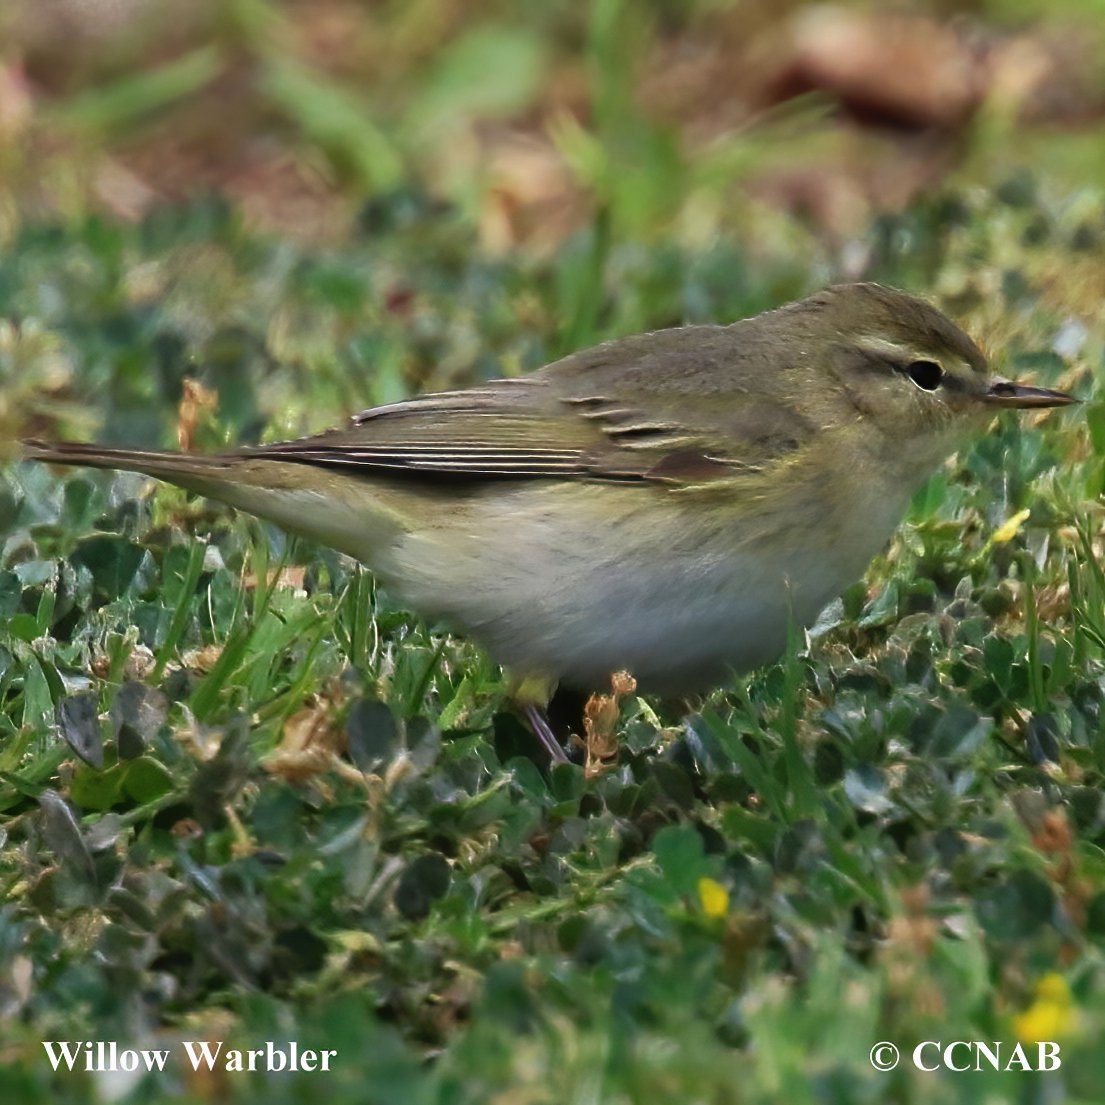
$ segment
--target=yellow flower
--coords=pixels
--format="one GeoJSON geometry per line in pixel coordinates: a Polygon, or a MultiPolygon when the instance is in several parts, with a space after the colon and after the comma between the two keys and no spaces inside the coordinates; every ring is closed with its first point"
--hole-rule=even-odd
{"type": "Polygon", "coordinates": [[[1031,510],[1024,509],[1012,516],[994,532],[990,540],[991,544],[1002,544],[1007,543],[1015,537],[1023,524],[1030,516],[1031,510]]]}
{"type": "Polygon", "coordinates": [[[721,919],[728,915],[729,907],[729,898],[728,891],[717,881],[708,877],[700,877],[697,886],[700,903],[706,916],[715,919],[721,919]]]}
{"type": "Polygon", "coordinates": [[[1035,1043],[1041,1041],[1053,1041],[1071,1034],[1077,1021],[1077,1014],[1069,987],[1062,975],[1052,972],[1042,977],[1037,983],[1033,1003],[1023,1012],[1012,1019],[1014,1030],[1020,1040],[1027,1043],[1035,1043]]]}
{"type": "Polygon", "coordinates": [[[1056,972],[1050,972],[1040,978],[1036,986],[1036,1000],[1048,1002],[1069,1007],[1073,1005],[1073,998],[1068,984],[1064,976],[1056,972]]]}

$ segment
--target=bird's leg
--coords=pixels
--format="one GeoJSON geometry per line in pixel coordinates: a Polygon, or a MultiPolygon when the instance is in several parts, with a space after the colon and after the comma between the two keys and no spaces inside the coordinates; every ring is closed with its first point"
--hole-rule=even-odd
{"type": "Polygon", "coordinates": [[[556,686],[556,680],[541,676],[508,675],[509,697],[526,719],[530,727],[555,764],[569,762],[566,754],[556,737],[550,725],[545,712],[556,686]]]}
{"type": "Polygon", "coordinates": [[[523,712],[530,726],[549,755],[554,763],[567,763],[569,760],[540,708],[533,704],[525,704],[523,708],[523,712]]]}

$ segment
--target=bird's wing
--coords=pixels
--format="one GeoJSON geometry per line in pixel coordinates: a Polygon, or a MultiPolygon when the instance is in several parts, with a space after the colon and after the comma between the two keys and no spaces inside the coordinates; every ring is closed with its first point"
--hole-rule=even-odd
{"type": "Polygon", "coordinates": [[[364,411],[346,428],[291,442],[265,446],[241,452],[328,467],[437,480],[572,479],[657,482],[683,487],[754,478],[796,452],[813,430],[785,399],[771,394],[739,358],[740,349],[722,327],[696,327],[625,338],[576,354],[527,377],[494,381],[479,387],[424,396],[364,411]]]}

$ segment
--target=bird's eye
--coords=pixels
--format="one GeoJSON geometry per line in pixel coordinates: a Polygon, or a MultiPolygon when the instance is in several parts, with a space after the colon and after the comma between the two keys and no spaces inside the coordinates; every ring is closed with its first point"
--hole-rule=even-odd
{"type": "Polygon", "coordinates": [[[934,361],[928,360],[915,360],[906,367],[906,373],[915,385],[922,390],[929,392],[935,391],[940,385],[944,376],[944,371],[941,365],[934,361]]]}

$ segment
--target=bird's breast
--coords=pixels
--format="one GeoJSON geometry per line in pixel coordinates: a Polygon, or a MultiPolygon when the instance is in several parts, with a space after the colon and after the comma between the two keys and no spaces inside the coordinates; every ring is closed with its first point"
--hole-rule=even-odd
{"type": "Polygon", "coordinates": [[[442,617],[482,642],[500,662],[522,672],[550,675],[585,688],[606,688],[611,671],[629,669],[644,689],[673,694],[718,683],[729,669],[748,670],[774,659],[784,647],[789,619],[803,626],[859,575],[890,534],[896,519],[885,505],[826,499],[812,486],[770,509],[743,501],[705,503],[648,488],[548,483],[517,486],[516,490],[476,497],[411,530],[394,545],[384,577],[413,608],[442,617]]]}

